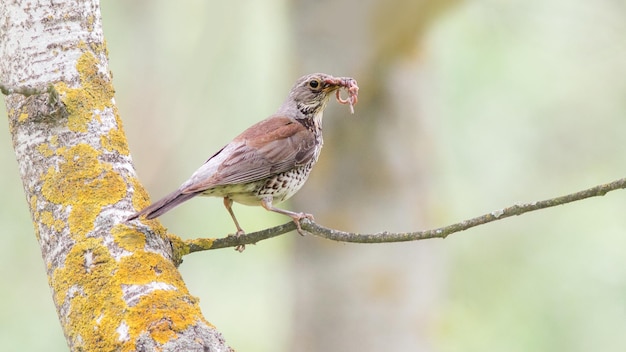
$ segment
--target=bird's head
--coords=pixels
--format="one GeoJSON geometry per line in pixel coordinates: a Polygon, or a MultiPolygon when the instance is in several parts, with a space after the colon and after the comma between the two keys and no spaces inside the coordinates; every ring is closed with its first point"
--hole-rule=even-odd
{"type": "Polygon", "coordinates": [[[343,103],[346,101],[340,100],[337,90],[344,88],[349,90],[351,102],[356,103],[356,96],[358,88],[354,79],[347,77],[335,77],[322,73],[313,73],[299,78],[293,86],[287,99],[287,103],[290,103],[306,117],[310,117],[315,116],[322,112],[333,93],[337,94],[338,100],[343,103]]]}

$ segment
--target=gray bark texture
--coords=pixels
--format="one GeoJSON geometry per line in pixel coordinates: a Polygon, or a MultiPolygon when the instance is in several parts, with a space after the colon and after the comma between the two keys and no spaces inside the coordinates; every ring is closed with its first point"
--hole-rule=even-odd
{"type": "Polygon", "coordinates": [[[202,316],[196,298],[189,293],[176,267],[170,237],[157,221],[128,224],[123,221],[133,210],[147,204],[147,197],[136,176],[114,99],[114,93],[102,28],[99,1],[32,1],[11,0],[0,2],[0,82],[7,93],[5,100],[13,143],[26,196],[60,322],[71,351],[153,351],[230,351],[221,335],[202,316]]]}

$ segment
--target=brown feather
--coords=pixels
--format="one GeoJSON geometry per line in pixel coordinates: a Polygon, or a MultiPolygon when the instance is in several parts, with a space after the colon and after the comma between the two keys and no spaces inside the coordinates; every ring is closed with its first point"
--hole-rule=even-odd
{"type": "MultiPolygon", "coordinates": [[[[235,148],[229,150],[230,154],[222,162],[215,174],[187,185],[180,191],[185,194],[202,192],[217,186],[255,182],[289,170],[298,165],[306,164],[314,156],[315,142],[315,136],[301,124],[287,117],[281,116],[273,116],[250,127],[234,139],[231,143],[235,148]]],[[[218,153],[206,162],[208,163],[220,154],[218,153]]],[[[222,149],[227,150],[228,146],[222,149]]]]}
{"type": "Polygon", "coordinates": [[[179,191],[181,190],[176,190],[163,198],[147,207],[139,212],[136,213],[127,218],[128,221],[133,220],[141,216],[145,215],[146,219],[152,219],[158,217],[163,214],[187,200],[199,194],[193,193],[184,194],[179,191]]]}

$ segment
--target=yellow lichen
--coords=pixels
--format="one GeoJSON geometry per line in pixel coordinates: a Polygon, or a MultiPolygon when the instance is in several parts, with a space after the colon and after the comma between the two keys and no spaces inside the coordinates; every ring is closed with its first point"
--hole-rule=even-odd
{"type": "Polygon", "coordinates": [[[94,110],[102,111],[106,108],[113,108],[113,100],[114,90],[110,80],[98,71],[98,61],[94,55],[87,50],[78,60],[76,67],[79,74],[79,79],[81,84],[81,88],[69,88],[64,81],[55,85],[55,89],[62,95],[65,106],[69,114],[68,121],[68,127],[71,131],[80,132],[87,132],[89,122],[94,118],[99,119],[99,115],[94,115],[94,110]]]}
{"type": "Polygon", "coordinates": [[[144,234],[140,232],[130,228],[127,226],[122,224],[118,224],[112,228],[111,233],[113,237],[115,242],[119,247],[132,252],[139,250],[143,250],[146,243],[146,239],[144,234]]]}
{"type": "Polygon", "coordinates": [[[113,128],[109,130],[109,133],[100,137],[101,141],[101,144],[104,149],[116,152],[122,155],[128,155],[129,151],[127,141],[123,131],[118,128],[113,128]]]}
{"type": "MultiPolygon", "coordinates": [[[[108,49],[107,42],[105,39],[102,44],[102,49],[104,50],[104,54],[107,58],[109,57],[109,53],[108,49]]],[[[112,74],[111,75],[112,77],[112,74]]]]}
{"type": "Polygon", "coordinates": [[[156,281],[166,283],[173,286],[173,289],[155,290],[144,296],[132,307],[128,309],[127,322],[131,336],[138,336],[146,328],[156,342],[163,343],[174,337],[176,333],[185,330],[191,325],[201,321],[211,325],[204,320],[199,309],[197,298],[191,296],[185,287],[179,272],[169,261],[164,261],[162,256],[148,252],[142,252],[140,260],[123,258],[120,264],[120,277],[127,273],[131,273],[135,276],[133,283],[146,284],[156,281]]]}
{"type": "Polygon", "coordinates": [[[163,256],[156,253],[141,250],[135,252],[135,255],[131,257],[123,257],[120,261],[118,267],[120,278],[128,277],[132,277],[131,284],[146,284],[155,281],[164,282],[183,290],[184,284],[182,278],[170,261],[165,260],[163,256]]]}
{"type": "MultiPolygon", "coordinates": [[[[115,225],[111,230],[113,243],[103,241],[102,237],[92,237],[95,220],[105,206],[116,203],[127,195],[127,182],[133,187],[133,204],[137,209],[147,204],[149,196],[136,178],[123,179],[108,163],[100,162],[103,152],[92,145],[85,143],[64,147],[58,147],[58,140],[55,135],[45,144],[38,146],[37,151],[46,157],[57,157],[60,163],[50,167],[41,177],[42,184],[41,195],[45,200],[65,207],[68,219],[54,219],[55,212],[37,210],[37,197],[29,199],[34,216],[46,226],[60,232],[66,225],[74,241],[62,265],[55,268],[50,278],[56,305],[66,307],[61,320],[72,349],[89,351],[136,350],[135,342],[142,333],[149,333],[156,342],[165,343],[182,331],[199,322],[207,323],[202,316],[196,298],[190,295],[173,263],[162,255],[146,251],[146,236],[125,224],[115,225]],[[126,285],[146,285],[147,293],[137,299],[123,295],[126,285]],[[106,245],[119,247],[131,253],[116,259],[106,245]],[[127,327],[128,336],[120,336],[119,329],[122,323],[127,327]],[[166,285],[151,285],[159,282],[166,285]]],[[[93,47],[82,42],[78,48],[86,49],[76,66],[80,81],[80,88],[73,88],[62,82],[55,85],[68,112],[67,128],[74,132],[88,132],[91,125],[101,121],[101,112],[107,109],[113,112],[117,125],[100,137],[101,147],[106,151],[128,155],[128,148],[117,110],[112,101],[114,92],[110,79],[99,70],[99,59],[87,50],[93,47]]],[[[167,239],[167,231],[156,220],[153,227],[154,235],[167,239]]],[[[95,53],[99,57],[106,52],[106,45],[97,45],[95,53]]],[[[49,270],[53,267],[47,263],[49,270]]]]}
{"type": "Polygon", "coordinates": [[[101,209],[101,207],[94,204],[80,204],[70,212],[68,219],[68,223],[71,232],[73,236],[85,235],[94,229],[94,223],[101,209]]]}
{"type": "MultiPolygon", "coordinates": [[[[35,231],[36,238],[39,243],[40,239],[40,233],[38,223],[37,201],[37,197],[36,195],[32,195],[30,198],[30,209],[32,209],[33,219],[33,224],[35,231]]],[[[34,192],[29,192],[29,194],[34,194],[32,193],[34,192]]]]}
{"type": "Polygon", "coordinates": [[[95,219],[103,206],[112,204],[122,199],[126,193],[126,185],[122,177],[114,171],[109,164],[102,163],[97,159],[98,151],[86,144],[79,144],[69,148],[59,148],[56,152],[64,161],[59,164],[58,171],[52,166],[44,176],[44,182],[42,188],[42,194],[50,201],[62,205],[71,206],[71,211],[69,217],[70,232],[75,236],[86,234],[93,229],[95,219]]]}
{"type": "Polygon", "coordinates": [[[95,19],[95,16],[91,15],[87,17],[86,21],[87,29],[89,32],[93,31],[95,19]]]}
{"type": "Polygon", "coordinates": [[[55,270],[52,282],[56,293],[55,300],[58,306],[69,300],[70,306],[68,312],[69,316],[62,319],[62,324],[72,324],[71,328],[65,329],[76,344],[73,349],[94,350],[134,350],[136,339],[143,333],[149,333],[156,342],[165,343],[179,332],[200,321],[210,325],[202,316],[196,298],[189,294],[178,272],[173,265],[159,254],[138,250],[131,256],[124,256],[116,263],[100,239],[88,238],[73,247],[67,257],[64,267],[55,270]],[[156,282],[167,284],[166,289],[154,289],[135,301],[123,296],[123,285],[148,285],[156,282]],[[128,328],[129,340],[120,341],[117,329],[123,321],[128,328]],[[65,296],[72,291],[72,297],[65,296]]]}
{"type": "Polygon", "coordinates": [[[102,43],[91,42],[89,45],[90,49],[95,53],[99,55],[104,54],[105,57],[108,57],[108,50],[106,46],[106,41],[102,43]]]}
{"type": "Polygon", "coordinates": [[[141,209],[148,205],[149,201],[149,195],[139,181],[135,178],[131,178],[130,183],[133,190],[132,202],[134,209],[141,209]]]}
{"type": "Polygon", "coordinates": [[[37,147],[38,152],[43,156],[47,158],[53,155],[54,155],[54,151],[52,150],[48,144],[43,143],[38,146],[37,147]]]}
{"type": "MultiPolygon", "coordinates": [[[[147,326],[151,337],[158,343],[163,344],[175,337],[177,332],[180,332],[199,321],[204,321],[199,311],[197,303],[197,299],[189,295],[173,290],[158,290],[150,293],[142,298],[139,302],[129,313],[129,320],[140,326],[147,326]]],[[[141,331],[134,331],[135,334],[141,331]]]]}
{"type": "MultiPolygon", "coordinates": [[[[182,257],[190,253],[190,248],[188,244],[180,237],[173,234],[167,233],[167,237],[172,246],[172,250],[173,260],[176,265],[180,265],[182,262],[182,257]]],[[[211,246],[213,241],[210,238],[211,246]]]]}
{"type": "Polygon", "coordinates": [[[42,211],[39,215],[39,223],[49,227],[50,228],[54,231],[59,232],[64,228],[65,224],[66,223],[62,220],[54,217],[53,213],[49,211],[42,211]]]}
{"type": "Polygon", "coordinates": [[[21,113],[18,118],[18,122],[22,123],[23,122],[27,120],[28,118],[28,114],[26,113],[21,113]]]}
{"type": "Polygon", "coordinates": [[[61,317],[62,324],[67,325],[64,329],[73,343],[73,350],[95,351],[119,349],[120,343],[116,338],[117,334],[115,324],[111,324],[111,318],[123,314],[124,305],[121,297],[122,289],[118,282],[110,279],[115,276],[117,266],[115,261],[111,256],[108,250],[99,238],[85,238],[73,246],[67,256],[63,267],[55,270],[52,276],[52,284],[56,293],[55,300],[57,306],[63,305],[65,301],[69,299],[68,317],[61,317]]]}
{"type": "MultiPolygon", "coordinates": [[[[34,210],[38,209],[37,208],[37,199],[38,201],[37,195],[35,195],[33,194],[30,198],[29,203],[30,201],[30,208],[34,210]]],[[[31,192],[30,194],[32,194],[31,192]]]]}

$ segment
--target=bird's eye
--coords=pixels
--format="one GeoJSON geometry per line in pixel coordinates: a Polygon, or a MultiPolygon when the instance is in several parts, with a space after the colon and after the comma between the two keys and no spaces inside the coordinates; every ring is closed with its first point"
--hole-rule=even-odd
{"type": "Polygon", "coordinates": [[[315,89],[319,88],[321,84],[319,80],[317,79],[311,79],[313,80],[309,81],[309,86],[314,89],[315,89]]]}

